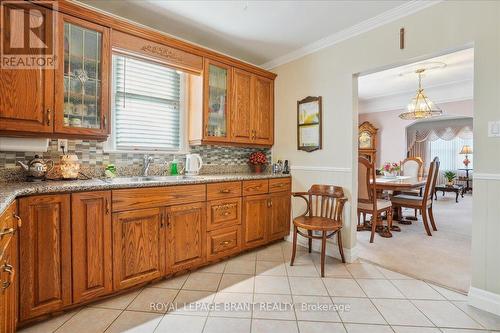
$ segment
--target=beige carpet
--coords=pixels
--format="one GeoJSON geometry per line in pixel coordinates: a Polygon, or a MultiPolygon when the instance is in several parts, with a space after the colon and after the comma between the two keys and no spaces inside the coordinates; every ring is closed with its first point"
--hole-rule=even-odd
{"type": "MultiPolygon", "coordinates": [[[[434,215],[438,230],[430,238],[426,235],[420,216],[419,221],[409,225],[400,225],[402,232],[394,232],[392,238],[382,238],[377,234],[373,244],[369,243],[370,232],[357,232],[360,258],[373,262],[386,268],[463,292],[468,292],[471,276],[471,234],[472,212],[472,197],[470,193],[463,198],[459,198],[459,202],[455,204],[455,193],[446,193],[445,198],[438,192],[438,199],[434,204],[434,215]]],[[[414,211],[406,210],[403,215],[412,215],[414,211]]]]}

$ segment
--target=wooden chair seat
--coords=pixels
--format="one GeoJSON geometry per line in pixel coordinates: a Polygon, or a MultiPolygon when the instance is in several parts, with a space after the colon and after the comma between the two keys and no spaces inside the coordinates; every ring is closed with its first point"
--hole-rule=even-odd
{"type": "Polygon", "coordinates": [[[293,220],[294,225],[300,228],[303,228],[309,230],[332,231],[338,230],[342,228],[342,221],[336,221],[329,218],[324,217],[320,217],[312,216],[314,217],[304,216],[299,216],[293,220]]]}
{"type": "MultiPolygon", "coordinates": [[[[391,207],[392,205],[391,201],[389,200],[379,199],[377,200],[377,204],[376,206],[378,211],[384,211],[391,207]]],[[[373,203],[367,203],[359,202],[358,205],[358,209],[369,211],[372,211],[373,209],[373,203]]]]}

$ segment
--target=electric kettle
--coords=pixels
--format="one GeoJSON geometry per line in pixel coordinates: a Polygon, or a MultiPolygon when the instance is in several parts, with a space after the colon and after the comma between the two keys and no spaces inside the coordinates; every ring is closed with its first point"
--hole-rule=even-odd
{"type": "Polygon", "coordinates": [[[185,170],[185,174],[188,175],[198,175],[201,168],[203,164],[203,162],[199,154],[187,154],[186,157],[185,170]]]}

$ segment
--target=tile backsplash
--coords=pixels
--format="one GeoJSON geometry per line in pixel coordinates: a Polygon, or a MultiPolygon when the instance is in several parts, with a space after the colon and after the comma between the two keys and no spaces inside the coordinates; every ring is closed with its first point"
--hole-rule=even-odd
{"type": "MultiPolygon", "coordinates": [[[[100,176],[106,165],[110,164],[114,164],[118,170],[131,169],[137,170],[142,164],[143,153],[127,153],[105,152],[103,148],[104,143],[93,140],[68,140],[68,153],[78,155],[82,169],[94,176],[100,176]]],[[[255,151],[263,151],[268,157],[268,161],[271,161],[271,149],[261,148],[227,147],[219,146],[191,146],[189,152],[200,154],[206,167],[205,170],[220,167],[227,170],[228,166],[234,166],[236,169],[245,170],[249,154],[255,151]]],[[[57,144],[57,140],[54,139],[49,141],[48,151],[43,153],[27,152],[8,152],[0,151],[0,171],[8,169],[16,168],[16,161],[27,161],[33,158],[36,154],[41,155],[46,159],[51,159],[57,162],[61,153],[58,149],[57,144]]],[[[155,172],[163,172],[166,167],[166,162],[170,161],[174,158],[174,154],[170,153],[156,153],[150,155],[154,158],[155,172]]],[[[183,155],[176,154],[179,160],[183,160],[183,155]]]]}

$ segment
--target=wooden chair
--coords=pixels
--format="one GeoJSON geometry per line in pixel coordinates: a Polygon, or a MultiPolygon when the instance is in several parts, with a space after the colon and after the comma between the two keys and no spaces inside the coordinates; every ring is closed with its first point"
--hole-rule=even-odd
{"type": "MultiPolygon", "coordinates": [[[[419,157],[409,157],[401,162],[401,175],[406,176],[415,177],[413,178],[423,177],[424,169],[424,165],[423,160],[419,157]]],[[[411,195],[416,196],[422,196],[423,187],[404,191],[401,194],[411,195]]],[[[407,219],[417,220],[417,214],[418,210],[416,208],[414,211],[414,217],[407,217],[407,219]]]]}
{"type": "Polygon", "coordinates": [[[429,226],[428,218],[434,231],[437,231],[432,209],[432,198],[438,177],[440,161],[438,157],[435,157],[433,161],[430,165],[429,172],[423,195],[421,198],[416,196],[403,194],[394,196],[391,200],[393,205],[399,209],[403,207],[411,208],[420,210],[422,214],[423,223],[428,236],[432,236],[429,226]]]}
{"type": "Polygon", "coordinates": [[[374,164],[363,157],[358,157],[358,222],[361,214],[365,215],[367,213],[372,215],[371,224],[371,230],[370,243],[373,243],[376,229],[378,225],[383,225],[383,219],[380,217],[382,213],[386,212],[387,219],[388,231],[384,233],[384,237],[391,237],[390,230],[392,226],[392,218],[393,214],[391,200],[377,199],[377,193],[375,181],[376,175],[374,164]]]}
{"type": "Polygon", "coordinates": [[[297,236],[299,234],[304,237],[308,238],[309,253],[312,251],[312,239],[321,239],[322,243],[321,252],[321,276],[324,277],[324,269],[326,245],[326,240],[337,234],[338,244],[342,262],[345,263],[342,243],[341,232],[343,224],[343,208],[347,199],[344,195],[343,188],[331,185],[314,185],[306,192],[293,192],[292,196],[301,198],[305,200],[307,207],[304,213],[293,220],[294,229],[293,234],[293,247],[290,265],[292,267],[296,256],[297,236]],[[315,231],[320,231],[322,236],[317,236],[312,233],[315,231]],[[299,230],[299,228],[307,230],[307,234],[299,230]]]}

